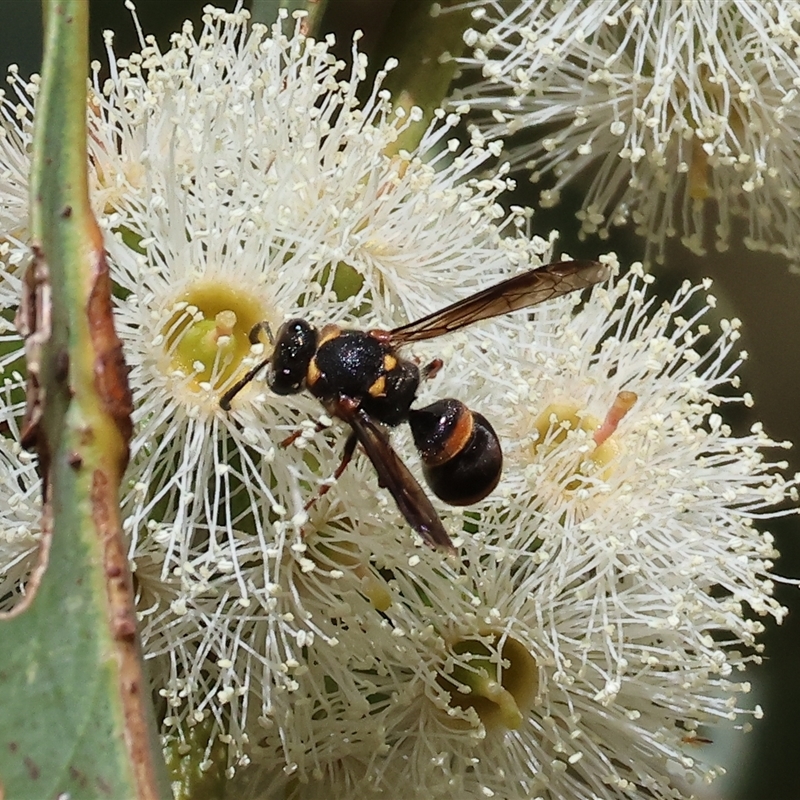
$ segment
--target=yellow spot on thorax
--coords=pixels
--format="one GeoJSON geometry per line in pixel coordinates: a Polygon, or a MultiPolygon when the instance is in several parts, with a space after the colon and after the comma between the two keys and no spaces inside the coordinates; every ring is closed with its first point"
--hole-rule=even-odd
{"type": "Polygon", "coordinates": [[[342,330],[338,325],[331,323],[325,325],[320,329],[317,347],[319,348],[324,344],[336,338],[341,334],[342,330]]]}
{"type": "Polygon", "coordinates": [[[306,375],[306,383],[308,387],[312,387],[319,379],[321,375],[321,371],[317,365],[316,356],[313,356],[309,362],[306,375]]]}
{"type": "Polygon", "coordinates": [[[386,396],[386,379],[384,375],[382,375],[369,387],[368,391],[369,395],[376,398],[386,396]]]}

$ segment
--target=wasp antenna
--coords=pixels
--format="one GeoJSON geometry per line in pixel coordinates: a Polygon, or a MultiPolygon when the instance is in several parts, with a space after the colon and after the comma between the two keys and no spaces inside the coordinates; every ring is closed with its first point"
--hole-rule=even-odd
{"type": "MultiPolygon", "coordinates": [[[[251,369],[222,395],[220,399],[220,407],[225,411],[229,411],[231,407],[231,403],[234,398],[247,384],[253,380],[258,372],[270,363],[271,355],[264,359],[251,369]]],[[[274,347],[275,340],[269,322],[265,320],[255,324],[251,329],[249,333],[249,340],[252,345],[258,345],[262,344],[260,337],[261,331],[265,332],[270,344],[274,347]]]]}
{"type": "Polygon", "coordinates": [[[250,370],[220,397],[219,405],[225,411],[229,411],[231,407],[231,403],[234,398],[247,384],[253,380],[259,371],[270,363],[270,356],[260,362],[250,370]]]}
{"type": "Polygon", "coordinates": [[[274,346],[275,342],[274,336],[270,325],[268,321],[264,320],[255,324],[249,332],[249,340],[252,345],[261,344],[260,334],[262,331],[266,334],[271,346],[274,346]]]}

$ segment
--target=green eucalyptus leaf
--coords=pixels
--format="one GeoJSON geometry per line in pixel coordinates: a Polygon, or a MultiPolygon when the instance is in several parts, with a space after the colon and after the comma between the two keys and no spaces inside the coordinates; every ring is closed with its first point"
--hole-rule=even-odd
{"type": "Polygon", "coordinates": [[[40,561],[27,585],[25,599],[0,624],[0,795],[9,800],[67,797],[73,800],[171,797],[160,751],[137,639],[132,584],[116,498],[127,459],[131,404],[122,352],[111,318],[110,282],[100,231],[90,209],[87,184],[86,113],[88,3],[83,0],[45,0],[45,62],[36,112],[31,197],[33,261],[26,271],[19,325],[26,338],[28,405],[22,438],[37,449],[44,490],[40,561]]]}

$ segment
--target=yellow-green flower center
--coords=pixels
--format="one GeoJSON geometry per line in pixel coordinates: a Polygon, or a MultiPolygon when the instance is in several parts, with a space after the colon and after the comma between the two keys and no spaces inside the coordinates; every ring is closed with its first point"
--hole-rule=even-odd
{"type": "Polygon", "coordinates": [[[370,568],[368,555],[362,552],[352,541],[331,539],[327,541],[323,536],[308,552],[309,556],[325,570],[335,568],[351,575],[357,583],[358,590],[365,596],[376,610],[384,613],[392,606],[393,598],[386,582],[370,568]]]}
{"type": "Polygon", "coordinates": [[[473,708],[487,729],[497,728],[516,729],[520,727],[538,689],[538,670],[536,661],[524,645],[509,636],[500,643],[500,636],[496,636],[491,645],[477,639],[467,639],[456,642],[452,647],[452,651],[457,657],[457,664],[450,675],[440,677],[439,684],[450,693],[450,705],[464,709],[473,708]]]}
{"type": "Polygon", "coordinates": [[[214,719],[209,715],[199,724],[185,725],[166,736],[163,745],[163,753],[169,775],[174,797],[178,799],[222,796],[226,784],[227,748],[221,737],[214,730],[214,719]]]}
{"type": "Polygon", "coordinates": [[[241,372],[241,363],[250,352],[249,331],[266,317],[266,311],[252,295],[243,290],[212,281],[205,281],[194,285],[184,292],[175,304],[174,310],[163,330],[166,349],[170,356],[172,369],[191,377],[196,389],[207,383],[216,388],[221,387],[241,372]]]}
{"type": "Polygon", "coordinates": [[[582,487],[589,476],[606,482],[613,473],[614,466],[623,451],[623,446],[616,432],[617,426],[637,400],[633,392],[620,392],[615,400],[604,421],[584,411],[576,403],[562,402],[548,405],[535,420],[534,424],[538,437],[532,448],[537,453],[543,449],[548,453],[555,453],[564,443],[571,432],[582,431],[592,435],[594,446],[587,452],[581,452],[573,474],[575,478],[563,485],[566,491],[576,491],[582,487]]]}

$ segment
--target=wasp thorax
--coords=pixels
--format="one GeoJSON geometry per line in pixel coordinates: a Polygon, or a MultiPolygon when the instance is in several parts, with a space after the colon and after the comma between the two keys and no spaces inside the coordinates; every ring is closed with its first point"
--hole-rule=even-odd
{"type": "Polygon", "coordinates": [[[378,340],[359,330],[344,330],[334,326],[323,329],[309,376],[309,388],[315,396],[324,398],[342,395],[361,398],[372,392],[380,393],[386,389],[381,387],[379,382],[384,374],[384,362],[385,348],[378,340]]]}
{"type": "Polygon", "coordinates": [[[284,323],[278,331],[270,364],[269,385],[272,391],[280,395],[298,393],[303,389],[309,365],[317,347],[317,329],[303,319],[294,318],[284,323]]]}
{"type": "Polygon", "coordinates": [[[384,366],[385,372],[371,388],[364,400],[363,407],[371,415],[385,424],[392,426],[398,425],[408,417],[409,409],[416,396],[420,380],[419,370],[415,364],[409,361],[386,356],[384,366]],[[374,392],[373,387],[381,390],[374,392]]]}
{"type": "Polygon", "coordinates": [[[496,487],[502,471],[502,452],[497,435],[486,418],[472,411],[456,399],[448,398],[409,412],[409,422],[415,444],[423,460],[423,472],[430,488],[442,500],[452,505],[468,505],[483,499],[496,487]]]}

